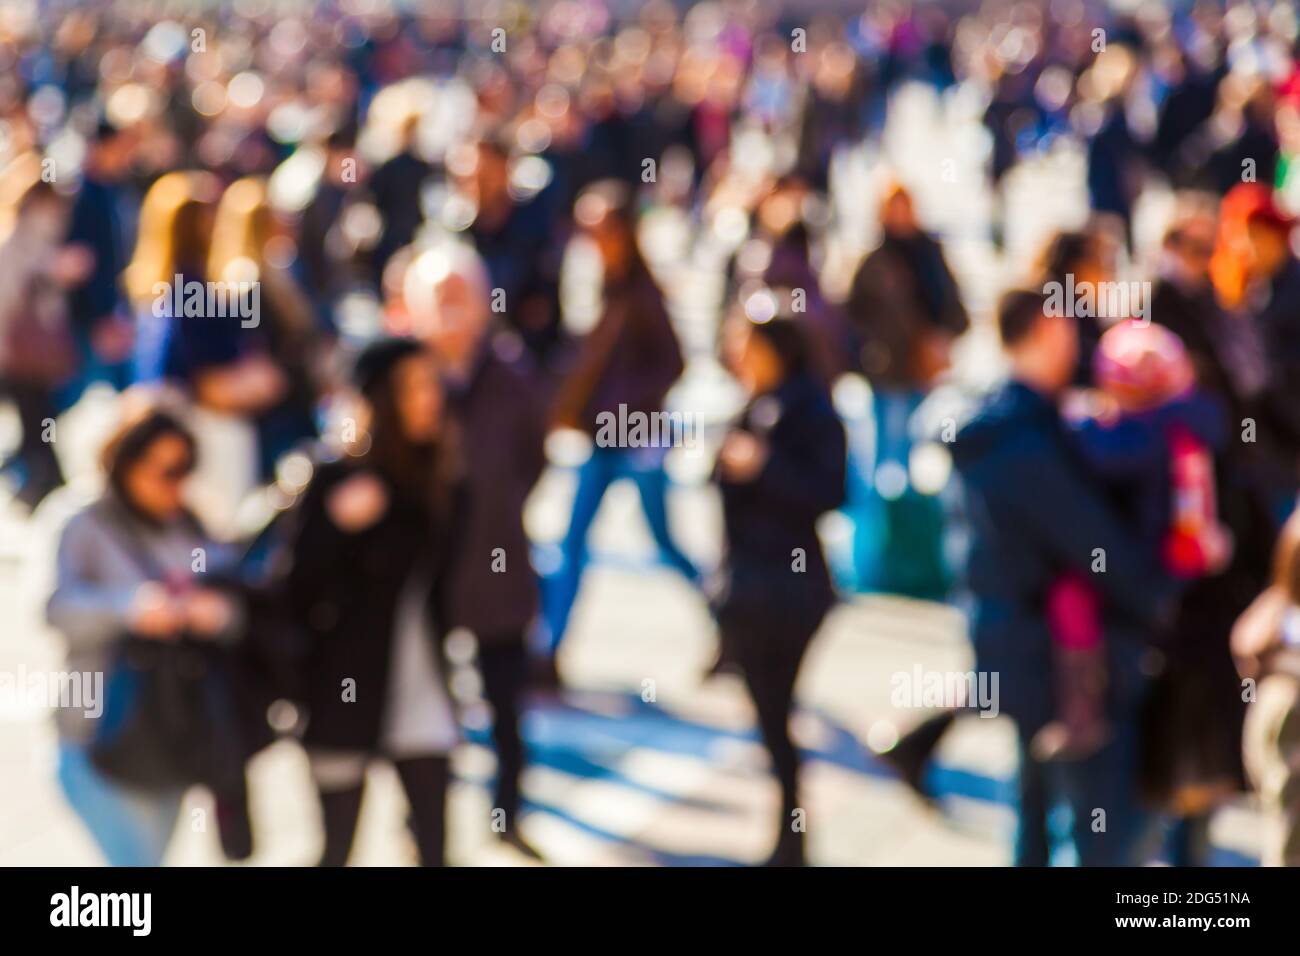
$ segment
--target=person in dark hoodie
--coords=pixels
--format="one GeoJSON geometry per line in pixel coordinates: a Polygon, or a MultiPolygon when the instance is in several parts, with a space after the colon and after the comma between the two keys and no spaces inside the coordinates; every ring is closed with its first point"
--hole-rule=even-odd
{"type": "Polygon", "coordinates": [[[1015,860],[1018,865],[1047,865],[1052,847],[1045,824],[1050,806],[1063,799],[1073,812],[1072,841],[1081,865],[1139,864],[1152,820],[1138,805],[1139,714],[1146,682],[1142,665],[1146,642],[1169,623],[1178,601],[1177,586],[1165,576],[1133,531],[1123,525],[1087,474],[1063,429],[1056,401],[1073,377],[1077,355],[1077,331],[1068,317],[1045,314],[1043,293],[1013,290],[999,302],[997,325],[1011,364],[1011,379],[986,399],[977,415],[960,430],[952,447],[972,526],[967,578],[975,603],[971,626],[978,670],[1000,674],[1000,711],[1014,719],[1020,743],[1020,809],[1015,860]],[[1054,580],[1067,571],[1083,574],[1099,594],[1108,658],[1107,716],[1113,732],[1107,744],[1086,758],[1049,767],[1032,757],[1029,741],[1052,719],[1051,638],[1044,610],[1045,593],[1054,580]]]}
{"type": "Polygon", "coordinates": [[[798,812],[799,754],[789,735],[788,724],[800,665],[809,643],[836,599],[814,524],[843,500],[846,465],[846,438],[825,386],[819,379],[803,327],[794,320],[780,289],[754,292],[744,303],[744,313],[730,318],[723,343],[725,361],[743,385],[748,401],[721,446],[715,475],[722,495],[727,550],[717,615],[722,643],[733,649],[758,715],[761,734],[781,790],[779,836],[767,866],[796,866],[804,863],[804,831],[798,812]]]}
{"type": "Polygon", "coordinates": [[[586,536],[608,487],[621,476],[631,478],[637,486],[644,512],[663,561],[694,584],[700,580],[699,572],[670,536],[666,504],[667,484],[664,461],[668,448],[679,436],[645,428],[642,441],[629,426],[627,448],[611,439],[609,423],[657,420],[669,389],[684,369],[684,360],[661,292],[639,250],[632,192],[622,183],[606,179],[589,187],[579,199],[574,213],[578,224],[597,245],[604,267],[603,311],[597,324],[582,343],[575,365],[560,387],[553,416],[556,425],[581,429],[593,438],[592,454],[580,469],[569,526],[562,544],[562,566],[549,590],[545,614],[552,654],[563,638],[586,561],[586,536]]]}
{"type": "Polygon", "coordinates": [[[385,339],[368,346],[356,362],[355,383],[365,401],[367,420],[358,424],[356,450],[344,458],[319,465],[302,499],[290,544],[289,599],[296,616],[306,624],[309,642],[303,692],[309,715],[303,740],[320,797],[325,834],[321,865],[342,866],[348,858],[361,806],[367,764],[377,756],[393,761],[410,805],[411,822],[421,863],[432,867],[444,864],[444,807],[450,775],[449,756],[460,734],[445,680],[440,641],[446,626],[446,579],[453,560],[460,557],[455,519],[464,508],[454,430],[445,419],[437,367],[420,343],[409,339],[385,339]]]}
{"type": "Polygon", "coordinates": [[[485,696],[493,711],[493,738],[498,764],[493,810],[501,812],[493,827],[498,838],[530,857],[539,855],[524,839],[517,824],[521,800],[520,777],[527,757],[519,727],[528,666],[526,634],[539,609],[538,589],[523,519],[525,502],[545,466],[545,404],[541,379],[516,333],[493,327],[487,269],[469,246],[447,243],[425,252],[407,269],[403,296],[415,333],[440,357],[449,410],[463,439],[468,497],[461,557],[450,569],[445,612],[446,627],[464,627],[474,634],[485,696]]]}

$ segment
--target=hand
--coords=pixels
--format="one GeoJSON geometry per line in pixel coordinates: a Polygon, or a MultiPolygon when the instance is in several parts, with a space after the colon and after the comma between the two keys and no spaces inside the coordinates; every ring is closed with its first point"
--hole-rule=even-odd
{"type": "Polygon", "coordinates": [[[95,263],[95,254],[88,246],[81,244],[69,244],[59,249],[55,255],[50,272],[60,285],[76,285],[87,279],[92,273],[95,263]]]}
{"type": "Polygon", "coordinates": [[[230,625],[234,612],[230,600],[220,592],[207,588],[197,588],[185,593],[181,603],[186,625],[192,633],[209,636],[221,633],[230,625]]]}
{"type": "Polygon", "coordinates": [[[746,431],[732,430],[725,438],[719,453],[719,464],[723,477],[734,482],[746,482],[754,479],[761,471],[767,461],[770,451],[765,441],[746,431]]]}
{"type": "Polygon", "coordinates": [[[251,404],[264,409],[273,405],[283,397],[287,389],[287,381],[283,372],[267,357],[258,355],[245,359],[240,368],[241,386],[245,389],[251,404]]]}
{"type": "Polygon", "coordinates": [[[388,506],[388,494],[382,482],[372,473],[361,473],[346,480],[328,494],[325,507],[334,524],[346,533],[358,533],[370,527],[382,517],[388,506]]]}
{"type": "Polygon", "coordinates": [[[1275,587],[1270,587],[1260,594],[1237,620],[1230,633],[1230,648],[1239,673],[1242,677],[1259,677],[1264,659],[1279,647],[1282,641],[1282,628],[1288,603],[1284,594],[1275,587]]]}
{"type": "Polygon", "coordinates": [[[953,339],[949,333],[935,330],[922,333],[916,341],[912,357],[913,370],[916,380],[926,386],[932,385],[951,365],[951,350],[953,339]]]}
{"type": "Polygon", "coordinates": [[[133,633],[143,637],[165,640],[173,639],[184,627],[185,616],[181,607],[173,598],[165,586],[155,582],[147,582],[136,589],[127,612],[128,627],[133,633]]]}

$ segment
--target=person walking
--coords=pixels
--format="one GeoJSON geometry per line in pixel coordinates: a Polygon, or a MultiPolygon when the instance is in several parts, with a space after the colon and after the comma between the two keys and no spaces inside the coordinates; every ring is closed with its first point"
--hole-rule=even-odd
{"type": "Polygon", "coordinates": [[[878,247],[866,256],[855,273],[845,309],[859,347],[859,367],[871,384],[874,437],[864,442],[855,429],[848,511],[854,523],[853,570],[856,588],[938,598],[947,590],[947,573],[941,553],[942,510],[935,496],[921,494],[911,485],[910,458],[913,441],[913,417],[937,377],[948,367],[951,343],[969,327],[969,319],[939,243],[920,228],[910,194],[898,184],[887,191],[879,213],[884,235],[878,247]]]}
{"type": "Polygon", "coordinates": [[[478,255],[468,246],[448,243],[420,255],[407,271],[403,296],[413,330],[440,359],[448,411],[462,437],[468,498],[463,520],[462,558],[450,568],[445,613],[446,627],[467,628],[475,637],[484,693],[493,713],[492,735],[497,757],[493,829],[498,838],[531,858],[539,855],[520,833],[521,777],[527,758],[520,728],[523,698],[529,667],[526,638],[539,610],[538,587],[524,524],[525,502],[545,466],[545,402],[540,378],[517,334],[493,326],[487,270],[478,255]]]}
{"type": "MultiPolygon", "coordinates": [[[[194,436],[171,411],[149,403],[130,413],[101,454],[107,484],[101,496],[70,519],[59,540],[55,586],[46,606],[46,620],[67,642],[66,670],[84,675],[104,674],[107,687],[119,662],[117,654],[127,637],[170,642],[184,635],[229,644],[240,636],[244,617],[240,605],[225,592],[205,584],[195,572],[196,555],[203,555],[203,573],[216,575],[234,558],[212,539],[183,504],[186,481],[196,465],[197,447],[194,436]]],[[[180,810],[183,791],[176,787],[154,788],[125,783],[105,774],[91,758],[98,723],[88,711],[61,706],[55,714],[60,737],[58,775],[64,793],[111,866],[158,866],[162,861],[180,810]]]]}
{"type": "Polygon", "coordinates": [[[1073,811],[1072,843],[1082,866],[1140,864],[1153,820],[1138,804],[1139,720],[1146,683],[1141,661],[1147,644],[1171,623],[1178,597],[1177,585],[1164,575],[1136,533],[1122,524],[1072,453],[1055,402],[1074,377],[1078,332],[1069,317],[1048,314],[1041,290],[1007,292],[998,305],[998,329],[1012,369],[1009,381],[985,398],[977,414],[958,432],[952,451],[972,525],[966,579],[975,601],[971,627],[978,671],[1000,674],[1000,711],[1016,722],[1020,751],[1018,830],[1014,858],[1017,865],[1047,865],[1053,847],[1047,828],[1049,807],[1063,799],[1073,811]],[[1083,576],[1100,594],[1108,673],[1105,713],[1112,732],[1107,744],[1083,759],[1048,766],[1034,757],[1029,742],[1053,717],[1051,638],[1044,604],[1049,586],[1067,572],[1083,576]]]}
{"type": "Polygon", "coordinates": [[[0,245],[0,397],[9,398],[15,405],[22,434],[17,449],[3,467],[16,473],[16,499],[33,510],[48,494],[63,484],[64,478],[52,439],[57,409],[55,391],[73,377],[76,367],[75,343],[70,330],[66,288],[86,277],[91,264],[84,251],[63,244],[68,214],[67,203],[49,183],[11,168],[6,175],[22,182],[12,203],[10,232],[0,245]]]}
{"type": "Polygon", "coordinates": [[[289,546],[288,600],[309,633],[303,692],[309,716],[303,738],[320,800],[324,826],[323,866],[343,866],[348,859],[361,806],[367,765],[377,756],[393,762],[406,794],[420,863],[437,867],[445,862],[445,801],[450,778],[449,756],[460,735],[446,683],[440,643],[445,631],[445,584],[452,561],[461,559],[454,519],[462,511],[460,465],[453,432],[446,421],[436,365],[416,340],[396,338],[371,343],[356,360],[355,383],[365,402],[365,422],[358,422],[356,445],[345,458],[319,464],[302,498],[289,546]]]}
{"type": "Polygon", "coordinates": [[[733,652],[758,715],[759,728],[781,790],[777,843],[766,865],[795,866],[804,864],[804,825],[798,793],[799,757],[788,727],[799,670],[805,651],[835,599],[815,525],[818,517],[840,505],[844,493],[846,450],[844,431],[817,373],[805,332],[788,311],[782,313],[773,305],[781,292],[757,292],[747,301],[744,314],[732,317],[724,335],[724,358],[746,392],[747,402],[721,446],[715,475],[722,495],[726,548],[717,614],[722,645],[733,652]]]}
{"type": "Polygon", "coordinates": [[[624,184],[608,179],[589,187],[578,200],[575,216],[579,225],[597,246],[604,269],[604,301],[600,320],[583,342],[573,369],[559,388],[554,415],[554,424],[580,429],[593,438],[594,448],[580,469],[569,525],[561,546],[561,567],[550,583],[545,612],[551,659],[565,635],[587,561],[586,537],[607,489],[617,478],[628,477],[636,484],[647,521],[663,562],[694,584],[700,580],[699,571],[671,537],[667,509],[667,478],[663,464],[670,446],[648,434],[645,444],[627,448],[604,440],[601,422],[652,418],[661,412],[667,391],[684,370],[683,357],[659,288],[638,248],[632,193],[624,184]]]}

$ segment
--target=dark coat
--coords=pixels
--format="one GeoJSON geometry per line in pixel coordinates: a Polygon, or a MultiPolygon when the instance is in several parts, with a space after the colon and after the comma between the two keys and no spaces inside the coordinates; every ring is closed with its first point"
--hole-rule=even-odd
{"type": "Polygon", "coordinates": [[[863,260],[853,279],[846,310],[857,337],[862,371],[876,387],[915,389],[927,384],[918,378],[917,353],[921,336],[937,332],[955,337],[964,333],[970,324],[957,285],[937,241],[921,232],[908,239],[887,237],[863,260]]]}
{"type": "Polygon", "coordinates": [[[388,260],[395,252],[411,242],[423,221],[423,208],[421,202],[421,190],[433,171],[429,164],[409,151],[403,151],[387,160],[376,169],[369,182],[368,189],[382,217],[383,233],[373,253],[374,277],[379,281],[388,260]]]}
{"type": "Polygon", "coordinates": [[[114,312],[123,301],[120,279],[128,255],[119,210],[120,197],[118,187],[87,176],[73,204],[69,229],[69,242],[86,245],[94,255],[94,264],[90,275],[72,291],[70,302],[71,321],[85,328],[114,312]]]}
{"type": "Polygon", "coordinates": [[[1296,387],[1300,379],[1300,260],[1291,257],[1268,285],[1265,300],[1259,305],[1255,315],[1267,365],[1267,377],[1260,403],[1259,441],[1270,460],[1273,482],[1280,491],[1293,493],[1300,482],[1300,388],[1296,387]]]}
{"type": "Polygon", "coordinates": [[[765,439],[770,453],[760,473],[751,481],[733,482],[720,477],[727,548],[725,567],[728,581],[721,602],[721,614],[765,612],[772,614],[790,612],[800,619],[819,619],[834,604],[834,592],[815,526],[819,516],[838,507],[843,501],[846,476],[846,438],[825,388],[809,374],[793,376],[772,393],[753,399],[742,413],[737,427],[765,439]],[[800,551],[806,563],[802,572],[796,570],[800,551]]]}
{"type": "Polygon", "coordinates": [[[1132,203],[1135,195],[1137,165],[1141,158],[1141,150],[1129,127],[1124,108],[1112,102],[1106,108],[1106,115],[1099,128],[1087,143],[1087,171],[1086,176],[1091,208],[1096,211],[1117,214],[1127,223],[1131,214],[1132,203]]]}
{"type": "Polygon", "coordinates": [[[1235,549],[1229,565],[1219,573],[1189,582],[1166,640],[1165,666],[1153,687],[1147,707],[1142,778],[1144,795],[1157,806],[1167,805],[1178,788],[1190,784],[1238,784],[1244,780],[1241,764],[1241,735],[1245,709],[1228,639],[1236,620],[1267,583],[1274,533],[1267,503],[1259,488],[1259,445],[1236,440],[1241,421],[1256,414],[1239,389],[1223,344],[1225,335],[1241,334],[1231,327],[1243,322],[1223,314],[1210,289],[1197,293],[1166,279],[1156,284],[1152,299],[1152,318],[1179,334],[1190,352],[1201,390],[1215,397],[1227,412],[1229,439],[1214,457],[1218,517],[1231,531],[1235,549]]]}
{"type": "Polygon", "coordinates": [[[1101,596],[1109,666],[1112,716],[1134,713],[1144,686],[1140,663],[1146,641],[1157,635],[1173,614],[1178,589],[1150,559],[1147,548],[1114,515],[1069,445],[1056,408],[1048,399],[1014,381],[989,395],[977,416],[961,429],[952,447],[972,528],[966,579],[976,601],[971,631],[979,670],[1000,673],[1000,709],[1018,722],[1021,732],[1030,736],[1053,717],[1051,638],[1043,605],[1047,587],[1068,570],[1085,574],[1101,596]],[[1091,573],[1096,548],[1105,549],[1106,573],[1091,573]]]}
{"type": "Polygon", "coordinates": [[[310,715],[303,743],[312,746],[373,751],[379,743],[389,676],[397,605],[408,578],[417,568],[429,578],[433,628],[429,636],[441,654],[442,621],[439,616],[448,565],[455,557],[457,532],[450,522],[434,523],[423,504],[405,499],[389,484],[389,508],[373,526],[353,535],[338,529],[325,509],[329,492],[362,468],[354,460],[320,464],[299,505],[292,537],[288,592],[292,610],[308,631],[303,694],[310,715]],[[343,701],[343,680],[355,680],[355,701],[343,701]]]}
{"type": "Polygon", "coordinates": [[[460,425],[466,466],[467,509],[462,518],[463,540],[460,555],[449,570],[445,620],[449,627],[463,626],[474,632],[480,641],[505,638],[522,632],[539,608],[537,581],[529,560],[529,543],[523,524],[524,503],[545,466],[545,404],[541,380],[527,360],[511,361],[499,343],[486,346],[464,386],[448,386],[448,405],[460,425]],[[502,548],[505,569],[498,572],[495,551],[502,548]]]}

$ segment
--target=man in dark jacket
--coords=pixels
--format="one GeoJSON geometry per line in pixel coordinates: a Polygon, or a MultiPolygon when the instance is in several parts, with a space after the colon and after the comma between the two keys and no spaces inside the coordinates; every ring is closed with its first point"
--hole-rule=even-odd
{"type": "Polygon", "coordinates": [[[467,513],[462,518],[461,558],[450,570],[443,613],[447,627],[463,627],[475,634],[485,696],[494,711],[493,737],[498,759],[493,828],[499,838],[532,857],[538,854],[523,838],[517,826],[525,752],[519,729],[520,707],[527,671],[525,635],[538,610],[538,589],[523,521],[525,501],[544,468],[545,409],[541,383],[516,334],[491,331],[487,272],[478,256],[466,246],[448,246],[425,252],[408,270],[404,296],[416,331],[441,358],[445,374],[448,408],[458,425],[466,469],[467,513]]]}
{"type": "Polygon", "coordinates": [[[939,243],[919,227],[910,196],[901,186],[890,189],[880,210],[884,235],[880,245],[863,260],[854,278],[845,310],[858,340],[860,368],[872,386],[874,437],[869,441],[852,439],[849,512],[854,522],[854,562],[858,589],[881,590],[929,598],[941,597],[946,588],[937,529],[942,521],[937,501],[909,487],[912,419],[936,377],[947,367],[951,342],[968,329],[969,319],[939,243]]]}
{"type": "Polygon", "coordinates": [[[1073,810],[1073,841],[1082,865],[1137,864],[1149,819],[1137,805],[1138,713],[1145,682],[1141,665],[1145,641],[1172,612],[1176,588],[1149,562],[1134,533],[1120,525],[1067,443],[1054,400],[1073,375],[1077,351],[1075,330],[1070,318],[1045,315],[1040,292],[1010,292],[999,306],[999,329],[1013,368],[1010,382],[989,396],[978,414],[959,432],[952,451],[968,501],[972,538],[967,579],[975,600],[972,635],[979,671],[1000,674],[1000,710],[1016,722],[1021,751],[1020,816],[1016,862],[1021,865],[1046,865],[1050,854],[1045,822],[1050,805],[1062,798],[1073,810]],[[1029,757],[1028,742],[1053,715],[1051,639],[1043,607],[1047,586],[1071,569],[1087,576],[1101,597],[1108,658],[1108,718],[1115,732],[1109,743],[1091,757],[1049,768],[1029,757]]]}

